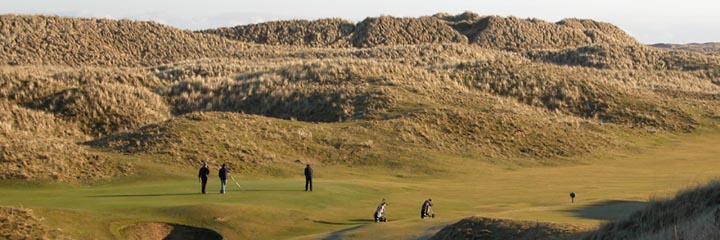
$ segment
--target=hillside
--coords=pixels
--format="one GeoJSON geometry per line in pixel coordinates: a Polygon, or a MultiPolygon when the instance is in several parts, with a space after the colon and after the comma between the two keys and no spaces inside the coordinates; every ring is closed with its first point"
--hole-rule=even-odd
{"type": "Polygon", "coordinates": [[[355,29],[355,25],[348,21],[340,19],[321,19],[313,21],[304,20],[282,21],[277,21],[223,28],[205,30],[200,32],[218,35],[231,39],[246,42],[250,42],[273,45],[292,45],[314,47],[347,47],[351,45],[350,36],[355,29]]]}
{"type": "MultiPolygon", "coordinates": [[[[486,17],[468,13],[453,16],[444,14],[418,18],[371,17],[356,25],[333,19],[266,23],[235,28],[234,32],[263,37],[268,44],[313,46],[272,46],[243,43],[204,33],[194,33],[147,22],[9,15],[1,16],[5,64],[0,69],[4,137],[2,179],[54,179],[60,181],[87,181],[131,173],[132,166],[107,157],[114,152],[168,156],[181,166],[190,166],[201,160],[224,161],[246,169],[283,166],[296,160],[320,162],[324,164],[403,165],[414,170],[412,160],[428,153],[484,159],[497,163],[515,165],[552,165],[559,159],[582,156],[630,145],[622,134],[685,133],[712,124],[718,119],[720,69],[715,57],[684,52],[657,50],[639,45],[614,26],[587,20],[570,19],[555,23],[514,18],[486,17]],[[337,29],[337,34],[307,38],[327,29],[337,29]],[[75,171],[81,165],[110,167],[88,171],[75,171]],[[360,48],[337,48],[338,41],[347,41],[360,48]],[[588,45],[577,48],[564,48],[600,42],[632,45],[588,45]],[[604,36],[597,41],[586,37],[588,32],[604,36]],[[39,174],[45,168],[52,174],[39,174]]],[[[226,28],[226,37],[236,36],[226,28]]],[[[433,169],[414,169],[429,173],[433,169]]]]}
{"type": "Polygon", "coordinates": [[[4,239],[47,239],[49,234],[46,226],[33,214],[32,210],[9,207],[0,207],[0,237],[4,239]]]}
{"type": "Polygon", "coordinates": [[[587,228],[565,224],[543,223],[538,222],[518,221],[473,217],[463,219],[456,223],[445,227],[429,239],[435,240],[470,239],[476,239],[499,240],[506,239],[525,240],[544,239],[548,240],[575,239],[587,228]]]}
{"type": "Polygon", "coordinates": [[[720,196],[720,183],[713,182],[707,185],[685,191],[680,193],[672,199],[654,202],[644,209],[633,213],[625,219],[605,224],[598,230],[588,234],[584,239],[591,239],[595,240],[608,239],[656,239],[660,240],[669,239],[720,239],[720,205],[717,200],[720,196]]]}
{"type": "Polygon", "coordinates": [[[700,43],[678,44],[672,44],[664,43],[652,44],[651,46],[659,48],[663,48],[677,50],[681,50],[711,54],[720,54],[720,43],[708,42],[710,43],[700,43]]]}
{"type": "MultiPolygon", "coordinates": [[[[0,237],[37,238],[136,238],[149,228],[156,238],[184,234],[231,239],[334,238],[338,239],[428,237],[439,231],[436,239],[485,236],[498,239],[570,236],[586,228],[562,223],[595,224],[605,220],[574,213],[606,199],[636,199],[716,174],[710,166],[716,158],[720,121],[720,56],[643,45],[612,24],[572,18],[555,23],[534,19],[478,15],[468,12],[458,15],[440,14],[415,18],[370,17],[358,23],[337,19],[279,21],[193,32],[151,22],[24,15],[0,15],[0,179],[1,201],[10,207],[0,208],[0,237]],[[217,193],[217,165],[228,164],[239,181],[226,195],[217,193]],[[197,194],[197,168],[202,161],[210,163],[213,181],[208,195],[197,194]],[[378,200],[389,198],[391,221],[384,226],[367,222],[378,200]],[[311,163],[319,177],[317,192],[302,194],[300,169],[311,163]],[[417,220],[417,205],[429,196],[437,200],[440,219],[417,220]],[[582,201],[571,205],[564,200],[567,191],[579,191],[582,201]],[[466,219],[441,231],[450,221],[480,214],[484,217],[466,219]],[[530,222],[497,219],[539,220],[530,222]]],[[[591,239],[610,239],[641,235],[663,238],[673,224],[688,226],[688,238],[715,216],[715,184],[661,203],[622,221],[614,222],[589,235],[591,239]]]]}
{"type": "Polygon", "coordinates": [[[198,34],[165,26],[154,22],[141,22],[125,20],[91,19],[82,19],[48,16],[16,15],[0,15],[0,62],[4,65],[54,65],[58,64],[75,66],[84,65],[111,66],[147,66],[189,59],[238,55],[239,51],[249,48],[250,46],[215,36],[198,34]]]}
{"type": "Polygon", "coordinates": [[[432,16],[416,18],[399,18],[388,16],[370,17],[356,24],[340,19],[322,19],[313,21],[301,20],[279,21],[199,31],[199,32],[219,35],[230,39],[263,44],[320,47],[353,47],[364,48],[387,45],[404,45],[430,43],[466,43],[475,44],[487,48],[516,51],[524,51],[534,49],[558,49],[596,44],[638,45],[637,41],[617,27],[610,24],[584,19],[566,19],[556,23],[552,23],[536,19],[521,19],[513,17],[481,16],[471,12],[466,12],[458,15],[442,13],[432,16]]]}

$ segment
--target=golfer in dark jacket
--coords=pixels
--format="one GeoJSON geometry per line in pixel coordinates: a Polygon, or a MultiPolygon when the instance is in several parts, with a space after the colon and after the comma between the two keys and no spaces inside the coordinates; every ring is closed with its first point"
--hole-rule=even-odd
{"type": "Polygon", "coordinates": [[[432,210],[431,209],[433,205],[432,200],[433,199],[427,199],[423,204],[421,210],[421,219],[423,219],[426,217],[435,217],[431,213],[432,210]]]}
{"type": "Polygon", "coordinates": [[[308,191],[308,185],[309,187],[309,191],[312,191],[312,179],[313,171],[309,164],[307,164],[306,169],[305,167],[304,172],[306,179],[305,191],[308,191]]]}
{"type": "Polygon", "coordinates": [[[220,170],[219,171],[218,175],[220,179],[221,184],[221,188],[220,193],[223,194],[225,193],[227,182],[227,177],[229,173],[228,169],[226,168],[226,164],[223,164],[220,170]]]}
{"type": "Polygon", "coordinates": [[[206,194],[206,186],[208,179],[208,177],[210,172],[208,166],[206,162],[203,162],[203,166],[201,167],[199,171],[198,178],[200,179],[202,187],[201,186],[202,192],[201,190],[202,194],[206,194]]]}

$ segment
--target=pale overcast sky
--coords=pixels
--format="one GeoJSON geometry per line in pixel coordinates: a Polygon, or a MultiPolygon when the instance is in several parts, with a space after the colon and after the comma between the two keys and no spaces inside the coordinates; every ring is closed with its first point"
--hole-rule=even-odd
{"type": "Polygon", "coordinates": [[[554,22],[566,18],[589,18],[612,23],[619,26],[642,42],[647,43],[669,42],[674,43],[705,42],[720,42],[720,1],[716,0],[641,0],[637,1],[629,0],[488,0],[482,1],[460,0],[355,0],[351,1],[331,0],[207,0],[200,1],[178,0],[0,0],[0,13],[35,14],[49,14],[65,16],[97,17],[120,19],[151,20],[180,28],[193,30],[253,23],[272,20],[297,19],[312,19],[336,17],[359,21],[368,16],[390,15],[395,16],[414,16],[431,15],[438,12],[459,13],[469,10],[484,15],[514,16],[523,18],[534,17],[554,22]]]}

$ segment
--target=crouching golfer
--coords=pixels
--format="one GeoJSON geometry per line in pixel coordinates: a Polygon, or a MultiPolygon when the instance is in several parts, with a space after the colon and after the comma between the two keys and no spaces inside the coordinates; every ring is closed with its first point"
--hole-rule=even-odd
{"type": "Polygon", "coordinates": [[[226,190],[227,180],[229,173],[228,169],[226,168],[226,164],[222,164],[222,166],[220,170],[219,171],[218,175],[220,179],[221,186],[220,191],[221,194],[224,194],[226,190]]]}
{"type": "Polygon", "coordinates": [[[305,169],[304,168],[304,173],[306,180],[305,191],[313,191],[312,183],[312,179],[313,171],[309,164],[308,163],[305,169]]]}
{"type": "Polygon", "coordinates": [[[206,162],[203,162],[203,166],[200,168],[199,172],[198,177],[201,183],[201,190],[202,194],[206,194],[206,187],[208,179],[209,174],[210,172],[208,166],[206,162]]]}
{"type": "Polygon", "coordinates": [[[377,222],[387,222],[387,220],[384,214],[387,204],[385,201],[385,199],[383,199],[383,200],[377,208],[374,214],[374,221],[377,222]]]}
{"type": "Polygon", "coordinates": [[[426,217],[430,217],[434,218],[434,213],[432,213],[432,205],[433,207],[432,199],[427,199],[423,204],[421,208],[421,219],[423,219],[426,217]]]}

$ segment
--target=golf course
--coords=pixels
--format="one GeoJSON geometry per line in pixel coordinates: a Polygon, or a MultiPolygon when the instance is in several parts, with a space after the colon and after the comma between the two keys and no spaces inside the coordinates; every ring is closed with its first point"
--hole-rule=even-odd
{"type": "Polygon", "coordinates": [[[133,224],[150,222],[173,223],[212,229],[219,232],[226,239],[358,239],[416,239],[429,237],[446,225],[469,216],[566,223],[594,227],[601,222],[621,218],[641,208],[649,201],[672,197],[677,191],[702,184],[720,175],[716,167],[720,153],[720,129],[704,129],[692,134],[655,136],[635,149],[578,159],[562,166],[515,168],[508,168],[476,161],[435,156],[429,164],[439,165],[443,171],[437,174],[398,173],[387,169],[342,166],[316,167],[315,192],[305,192],[303,188],[302,165],[298,164],[297,176],[271,177],[254,174],[233,173],[242,188],[230,183],[228,194],[219,195],[219,181],[211,177],[207,196],[200,194],[195,168],[165,168],[159,164],[150,164],[141,157],[128,157],[127,161],[148,170],[132,177],[118,178],[90,185],[42,184],[2,182],[0,200],[3,204],[31,208],[50,225],[79,238],[123,238],[122,229],[133,224]],[[382,197],[388,200],[387,223],[372,223],[372,212],[382,197]],[[433,197],[437,218],[420,220],[418,213],[422,200],[433,197]],[[571,190],[577,193],[576,203],[571,204],[568,194],[571,190]]]}
{"type": "Polygon", "coordinates": [[[420,17],[370,17],[356,23],[341,19],[290,20],[189,31],[150,21],[96,19],[38,15],[0,15],[0,239],[521,239],[671,239],[716,238],[720,230],[720,184],[713,182],[720,174],[720,54],[680,47],[664,48],[641,43],[614,24],[570,17],[557,22],[465,13],[455,15],[444,13],[420,17]],[[202,194],[199,172],[205,162],[210,170],[206,194],[202,194]],[[219,168],[228,166],[227,193],[220,194],[219,168]],[[420,218],[421,206],[431,198],[434,217],[420,218]],[[312,166],[313,191],[305,191],[305,166],[312,166]],[[374,213],[383,200],[387,222],[374,222],[374,213]]]}

